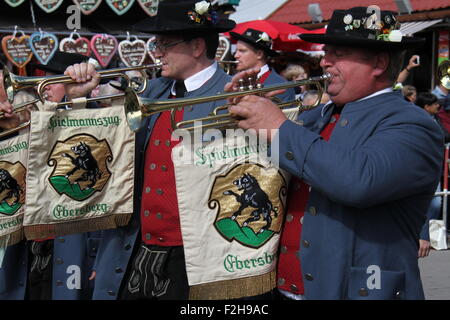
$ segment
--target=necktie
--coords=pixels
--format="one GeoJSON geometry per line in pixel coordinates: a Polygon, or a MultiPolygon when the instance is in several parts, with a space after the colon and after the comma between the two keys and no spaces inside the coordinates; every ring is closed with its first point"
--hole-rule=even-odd
{"type": "Polygon", "coordinates": [[[175,89],[176,97],[179,98],[184,97],[185,91],[186,93],[186,88],[184,84],[184,81],[178,80],[177,80],[175,84],[175,89]]]}

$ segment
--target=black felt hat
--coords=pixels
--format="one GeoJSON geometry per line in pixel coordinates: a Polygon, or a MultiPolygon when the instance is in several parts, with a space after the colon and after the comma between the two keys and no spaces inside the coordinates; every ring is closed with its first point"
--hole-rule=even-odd
{"type": "Polygon", "coordinates": [[[74,53],[69,53],[60,51],[56,51],[54,55],[46,65],[40,64],[33,64],[34,67],[38,69],[59,74],[63,74],[67,67],[71,65],[88,61],[89,57],[80,54],[74,53]]]}
{"type": "Polygon", "coordinates": [[[276,56],[279,54],[272,49],[273,42],[269,35],[265,32],[254,29],[249,28],[241,34],[234,32],[230,32],[230,36],[236,40],[244,41],[249,44],[258,49],[262,49],[270,56],[276,56]]]}
{"type": "Polygon", "coordinates": [[[425,39],[414,37],[406,37],[401,34],[400,30],[400,25],[397,21],[396,17],[397,13],[390,11],[378,11],[373,7],[355,7],[347,10],[335,10],[332,15],[325,34],[301,34],[300,38],[308,42],[356,47],[362,47],[374,49],[385,49],[402,50],[416,48],[421,46],[425,43],[425,39]]]}
{"type": "Polygon", "coordinates": [[[132,27],[137,31],[145,32],[153,34],[192,34],[219,33],[228,31],[234,28],[236,24],[233,20],[227,19],[219,19],[217,12],[212,9],[212,4],[208,1],[171,1],[168,0],[159,2],[158,11],[156,16],[147,18],[136,24],[132,27]]]}

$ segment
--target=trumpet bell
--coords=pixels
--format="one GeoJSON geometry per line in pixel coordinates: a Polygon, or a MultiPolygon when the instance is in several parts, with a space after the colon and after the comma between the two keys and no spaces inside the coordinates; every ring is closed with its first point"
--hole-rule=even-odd
{"type": "Polygon", "coordinates": [[[139,97],[133,89],[129,87],[127,87],[124,92],[125,96],[125,102],[124,107],[128,125],[130,129],[134,132],[138,131],[140,129],[142,121],[142,113],[140,105],[141,105],[139,97]]]}

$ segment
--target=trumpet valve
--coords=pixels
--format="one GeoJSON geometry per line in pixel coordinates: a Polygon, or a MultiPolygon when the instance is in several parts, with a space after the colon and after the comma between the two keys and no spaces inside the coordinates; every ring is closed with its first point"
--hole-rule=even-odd
{"type": "Polygon", "coordinates": [[[239,81],[239,91],[241,92],[245,91],[245,89],[244,80],[242,79],[237,80],[239,81]]]}

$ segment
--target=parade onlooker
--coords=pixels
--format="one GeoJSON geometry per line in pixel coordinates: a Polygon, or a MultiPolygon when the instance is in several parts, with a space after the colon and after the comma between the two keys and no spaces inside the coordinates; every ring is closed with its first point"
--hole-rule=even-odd
{"type": "Polygon", "coordinates": [[[406,85],[402,87],[402,93],[405,99],[410,102],[414,104],[417,98],[417,90],[414,86],[410,85],[406,85]]]}

